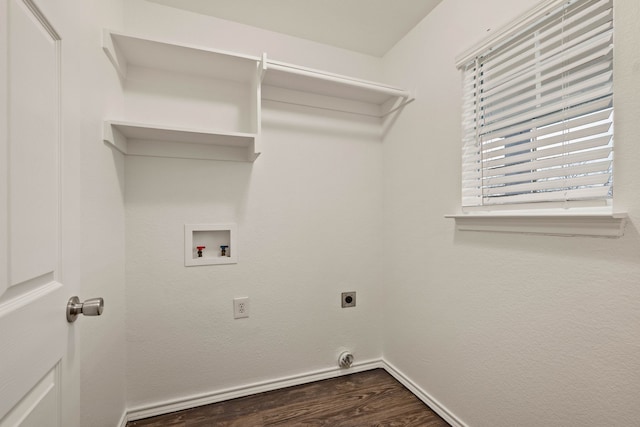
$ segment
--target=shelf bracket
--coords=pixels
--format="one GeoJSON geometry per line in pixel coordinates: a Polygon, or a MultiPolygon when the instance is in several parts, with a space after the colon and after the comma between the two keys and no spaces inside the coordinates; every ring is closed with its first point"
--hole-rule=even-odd
{"type": "Polygon", "coordinates": [[[259,63],[259,78],[260,82],[262,82],[266,74],[267,68],[267,53],[263,52],[261,59],[259,63]]]}
{"type": "Polygon", "coordinates": [[[415,97],[400,97],[400,102],[396,101],[393,106],[391,106],[389,110],[385,112],[379,117],[384,118],[385,118],[391,114],[403,108],[407,105],[415,101],[415,97]]]}
{"type": "Polygon", "coordinates": [[[103,124],[103,141],[111,146],[124,155],[128,155],[128,148],[127,139],[117,128],[113,126],[111,121],[105,121],[103,124]]]}
{"type": "Polygon", "coordinates": [[[103,46],[103,50],[112,64],[116,70],[121,80],[126,79],[127,71],[127,62],[121,53],[116,43],[113,38],[111,31],[104,29],[103,32],[103,38],[102,42],[103,46]]]}

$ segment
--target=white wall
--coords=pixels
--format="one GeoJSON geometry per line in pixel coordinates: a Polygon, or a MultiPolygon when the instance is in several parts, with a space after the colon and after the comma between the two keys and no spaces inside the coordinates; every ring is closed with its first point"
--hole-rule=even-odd
{"type": "Polygon", "coordinates": [[[384,245],[386,249],[384,358],[467,425],[477,427],[553,425],[574,426],[635,426],[640,418],[640,337],[639,236],[637,226],[640,220],[640,169],[636,167],[640,152],[636,139],[640,131],[639,112],[640,78],[637,22],[640,17],[638,2],[616,1],[615,82],[616,134],[615,206],[630,212],[630,223],[621,239],[571,238],[454,231],[454,222],[443,215],[458,212],[460,197],[460,116],[461,80],[453,59],[486,35],[488,29],[496,29],[537,4],[537,0],[445,0],[385,57],[386,79],[417,90],[418,99],[405,110],[384,142],[384,245]]]}
{"type": "MultiPolygon", "coordinates": [[[[253,384],[337,368],[337,356],[345,346],[353,350],[357,362],[380,358],[379,299],[382,269],[382,148],[377,120],[267,102],[263,111],[263,154],[253,163],[130,157],[126,158],[127,400],[132,409],[253,384]],[[184,224],[237,222],[239,229],[238,265],[184,267],[184,224]],[[232,298],[246,295],[250,297],[250,318],[233,320],[232,298]],[[340,291],[357,291],[357,308],[340,309],[340,291]]],[[[257,55],[265,50],[275,59],[367,78],[378,78],[382,60],[140,1],[127,2],[126,23],[127,31],[257,55]]],[[[161,92],[154,105],[133,92],[125,97],[125,112],[151,121],[155,116],[170,124],[234,129],[238,120],[217,114],[206,122],[184,114],[185,109],[167,110],[172,95],[161,92]]],[[[199,101],[183,93],[178,101],[192,109],[199,101]]],[[[186,85],[198,82],[187,79],[186,85]]]]}
{"type": "MultiPolygon", "coordinates": [[[[640,237],[636,229],[639,173],[633,162],[640,154],[632,138],[639,133],[637,32],[638,4],[617,0],[616,59],[616,205],[628,210],[632,216],[623,239],[568,238],[455,232],[453,222],[442,217],[457,210],[459,204],[460,76],[454,65],[454,56],[537,3],[533,0],[445,0],[382,60],[137,0],[126,1],[125,27],[128,31],[256,55],[266,51],[271,58],[369,79],[386,81],[415,90],[418,99],[404,110],[383,144],[377,141],[375,124],[359,118],[266,102],[264,113],[264,152],[254,164],[134,157],[126,158],[126,178],[121,157],[96,142],[101,117],[120,114],[119,89],[103,54],[95,52],[99,28],[85,29],[86,45],[76,47],[90,59],[91,72],[76,72],[88,94],[83,155],[83,280],[87,296],[104,295],[108,305],[102,322],[83,322],[83,425],[112,425],[124,402],[124,352],[126,346],[127,406],[133,408],[331,368],[344,345],[353,349],[358,362],[383,357],[469,426],[552,425],[632,425],[640,416],[635,404],[639,391],[638,286],[640,237]],[[183,224],[238,222],[240,262],[235,266],[183,267],[183,224]],[[232,297],[251,297],[251,318],[232,320],[232,297]],[[358,290],[358,308],[346,310],[338,308],[340,291],[358,290]],[[121,241],[126,223],[126,253],[121,241]],[[126,297],[126,325],[122,322],[126,297]],[[424,185],[433,179],[439,187],[424,185]]],[[[117,28],[117,7],[108,6],[89,22],[117,28]]],[[[128,97],[122,111],[145,118],[137,98],[128,97]]],[[[178,114],[174,117],[190,125],[201,119],[178,114]]]]}
{"type": "Polygon", "coordinates": [[[371,80],[378,80],[382,71],[380,58],[354,52],[237,23],[140,0],[127,0],[125,4],[125,24],[128,31],[177,42],[187,43],[256,56],[261,56],[265,51],[270,59],[371,80]]]}

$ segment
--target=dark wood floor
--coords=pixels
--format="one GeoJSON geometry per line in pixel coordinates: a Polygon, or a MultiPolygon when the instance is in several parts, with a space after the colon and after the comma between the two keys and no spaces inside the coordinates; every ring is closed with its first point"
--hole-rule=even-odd
{"type": "Polygon", "coordinates": [[[366,426],[411,427],[415,426],[440,427],[449,427],[447,423],[432,411],[413,394],[381,368],[369,371],[264,393],[151,418],[129,422],[127,427],[157,427],[161,426],[184,427],[230,426],[239,427],[282,426],[304,426],[361,427],[366,426]]]}

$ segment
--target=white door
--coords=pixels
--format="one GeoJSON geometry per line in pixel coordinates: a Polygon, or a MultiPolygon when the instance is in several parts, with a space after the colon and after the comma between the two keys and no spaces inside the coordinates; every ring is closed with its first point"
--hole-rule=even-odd
{"type": "Polygon", "coordinates": [[[64,194],[64,131],[61,127],[62,118],[61,101],[64,96],[61,83],[63,41],[56,30],[56,23],[50,21],[31,0],[0,0],[0,427],[17,426],[67,426],[77,424],[78,391],[69,392],[77,382],[78,361],[74,357],[75,345],[74,326],[66,321],[65,309],[68,299],[76,293],[77,284],[67,284],[66,277],[77,277],[78,265],[64,261],[65,272],[61,269],[66,238],[61,232],[69,206],[75,206],[74,194],[64,194]]]}

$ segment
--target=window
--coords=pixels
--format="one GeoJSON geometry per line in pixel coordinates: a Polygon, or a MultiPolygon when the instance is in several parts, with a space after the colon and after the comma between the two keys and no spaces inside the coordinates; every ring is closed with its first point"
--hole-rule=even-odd
{"type": "Polygon", "coordinates": [[[463,74],[463,108],[462,207],[469,208],[508,206],[515,210],[523,203],[549,206],[575,201],[588,201],[594,205],[606,205],[612,196],[613,120],[613,21],[612,0],[564,0],[548,2],[535,13],[458,62],[463,74]]]}

